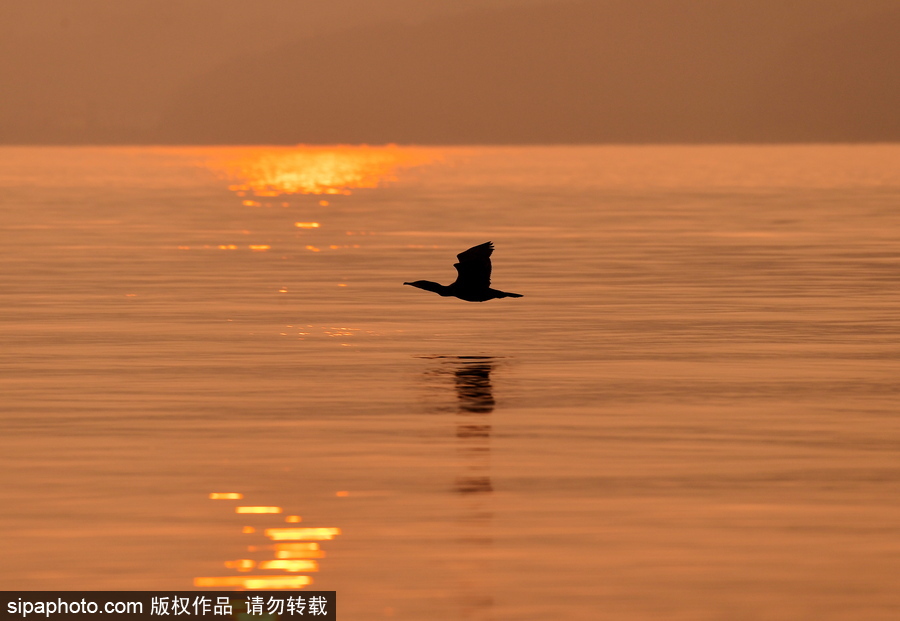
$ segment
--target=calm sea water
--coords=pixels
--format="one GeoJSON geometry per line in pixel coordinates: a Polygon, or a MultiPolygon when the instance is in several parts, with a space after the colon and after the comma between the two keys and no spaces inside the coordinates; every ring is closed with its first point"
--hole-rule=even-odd
{"type": "Polygon", "coordinates": [[[889,620],[900,612],[900,146],[481,148],[0,148],[0,330],[2,583],[5,589],[182,590],[215,583],[336,589],[343,619],[889,620]],[[455,254],[490,239],[495,243],[493,286],[526,296],[475,305],[402,286],[405,280],[453,281],[455,254]],[[288,532],[287,546],[269,528],[332,529],[288,532]],[[237,513],[237,507],[266,507],[279,513],[237,513]],[[210,499],[213,493],[242,494],[241,499],[210,499]]]}

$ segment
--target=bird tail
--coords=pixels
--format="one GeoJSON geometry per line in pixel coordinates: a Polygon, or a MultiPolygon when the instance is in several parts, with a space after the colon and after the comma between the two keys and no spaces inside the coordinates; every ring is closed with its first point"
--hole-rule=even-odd
{"type": "Polygon", "coordinates": [[[523,297],[523,294],[520,294],[508,292],[500,292],[503,294],[499,297],[508,297],[519,298],[523,297]]]}

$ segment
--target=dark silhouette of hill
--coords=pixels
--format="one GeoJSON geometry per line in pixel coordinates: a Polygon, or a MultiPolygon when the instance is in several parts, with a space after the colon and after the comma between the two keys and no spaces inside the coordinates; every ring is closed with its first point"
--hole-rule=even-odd
{"type": "MultiPolygon", "coordinates": [[[[233,0],[137,0],[127,3],[99,0],[82,3],[42,0],[42,4],[10,3],[0,10],[10,31],[0,44],[0,83],[0,142],[13,143],[444,143],[743,142],[790,141],[900,141],[900,75],[895,66],[900,54],[900,4],[895,0],[609,0],[552,1],[492,0],[495,10],[450,13],[448,0],[421,13],[430,20],[336,30],[340,24],[370,24],[375,13],[343,15],[340,8],[318,10],[285,1],[268,0],[252,8],[233,0]]],[[[411,0],[391,0],[381,13],[395,18],[406,7],[424,6],[411,0]]]]}
{"type": "Polygon", "coordinates": [[[238,58],[265,53],[308,37],[391,20],[415,23],[479,6],[507,6],[540,0],[331,0],[327,2],[308,2],[297,0],[210,0],[4,0],[0,2],[0,21],[5,29],[0,41],[0,143],[142,143],[159,141],[160,117],[177,90],[205,72],[238,58]]]}
{"type": "Polygon", "coordinates": [[[845,0],[755,0],[751,2],[722,2],[718,0],[597,0],[462,15],[417,25],[388,25],[307,40],[280,50],[225,65],[186,86],[172,106],[164,136],[171,141],[226,143],[359,142],[446,143],[737,142],[777,141],[888,141],[900,139],[900,75],[895,66],[900,54],[900,7],[890,2],[851,3],[845,0]]]}

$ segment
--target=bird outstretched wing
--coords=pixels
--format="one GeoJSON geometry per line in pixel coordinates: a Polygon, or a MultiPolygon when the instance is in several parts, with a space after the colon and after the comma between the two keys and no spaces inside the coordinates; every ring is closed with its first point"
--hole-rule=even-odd
{"type": "Polygon", "coordinates": [[[486,288],[490,286],[491,266],[490,257],[493,251],[493,244],[489,241],[471,248],[457,255],[458,261],[454,266],[458,272],[458,276],[455,285],[468,288],[486,288]]]}

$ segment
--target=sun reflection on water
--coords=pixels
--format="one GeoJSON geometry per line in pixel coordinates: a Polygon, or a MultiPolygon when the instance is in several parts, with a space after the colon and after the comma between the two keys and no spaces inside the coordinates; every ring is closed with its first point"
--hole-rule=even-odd
{"type": "MultiPolygon", "coordinates": [[[[228,149],[216,154],[208,163],[209,167],[228,176],[231,182],[228,189],[240,196],[273,197],[292,194],[335,195],[350,194],[353,189],[378,187],[395,180],[398,169],[420,166],[442,159],[438,150],[389,145],[380,147],[364,146],[311,146],[228,149]]],[[[261,202],[248,199],[243,204],[250,206],[259,206],[261,202]]],[[[323,200],[320,205],[329,204],[323,200]]]]}
{"type": "MultiPolygon", "coordinates": [[[[271,557],[262,559],[244,558],[223,561],[224,567],[243,575],[209,576],[196,577],[193,585],[200,588],[227,587],[239,589],[299,589],[310,585],[314,580],[308,575],[295,575],[302,572],[314,573],[319,571],[319,559],[325,558],[325,552],[320,549],[320,541],[331,541],[342,532],[338,527],[287,527],[265,528],[275,516],[283,513],[283,507],[265,505],[239,505],[232,508],[243,518],[255,517],[269,523],[261,525],[262,534],[268,541],[281,542],[247,546],[247,553],[268,552],[271,557]],[[266,573],[250,575],[246,573],[254,570],[273,573],[266,573]]],[[[213,500],[240,500],[244,496],[239,493],[210,493],[209,498],[213,500]]],[[[242,534],[260,536],[257,528],[245,525],[241,530],[242,534]]],[[[301,516],[291,514],[283,517],[285,523],[296,523],[301,521],[301,516]]]]}

